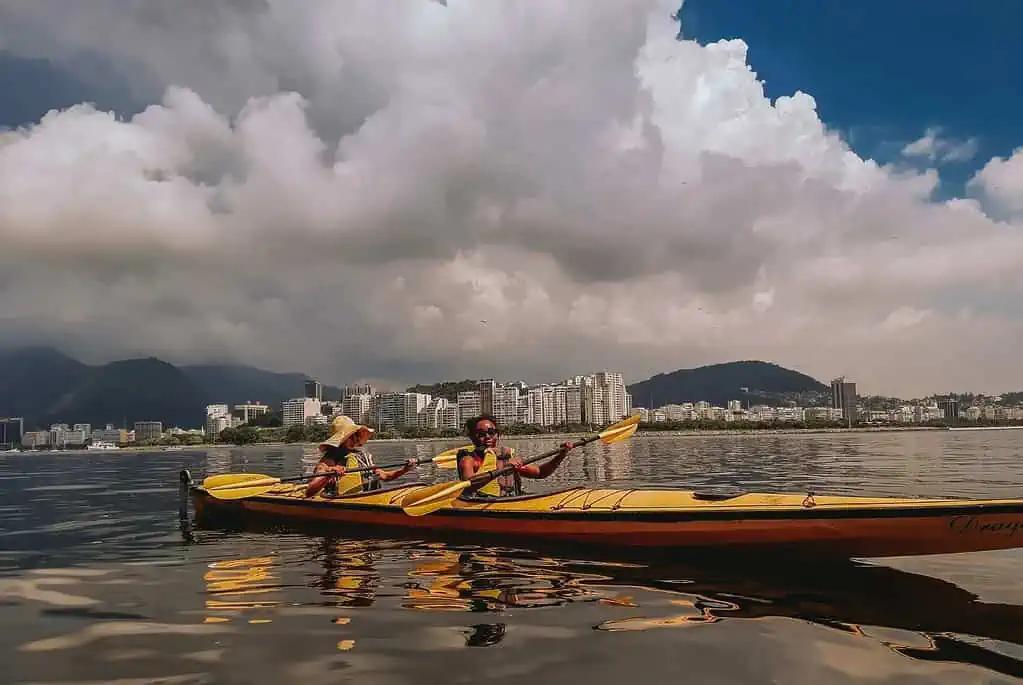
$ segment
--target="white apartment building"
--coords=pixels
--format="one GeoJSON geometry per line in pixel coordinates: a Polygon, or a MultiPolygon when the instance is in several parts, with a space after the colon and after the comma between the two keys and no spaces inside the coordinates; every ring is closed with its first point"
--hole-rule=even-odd
{"type": "Polygon", "coordinates": [[[457,398],[457,404],[460,420],[467,421],[470,417],[479,416],[482,412],[481,395],[478,389],[471,391],[463,391],[458,393],[457,398]]]}
{"type": "Polygon", "coordinates": [[[460,419],[457,404],[451,402],[445,398],[433,398],[428,404],[418,415],[418,424],[420,428],[429,429],[458,429],[460,419]]]}
{"type": "Polygon", "coordinates": [[[499,386],[495,388],[493,404],[493,414],[500,425],[511,425],[519,422],[519,387],[514,385],[509,386],[499,386]]]}
{"type": "Polygon", "coordinates": [[[269,406],[258,402],[248,402],[235,405],[234,409],[234,413],[239,419],[239,423],[248,423],[252,420],[269,412],[269,406]]]}
{"type": "Polygon", "coordinates": [[[282,425],[286,427],[293,425],[306,425],[311,418],[321,414],[322,404],[320,400],[314,398],[306,397],[304,398],[295,398],[287,400],[282,403],[282,425]]]}
{"type": "Polygon", "coordinates": [[[206,406],[206,416],[204,428],[206,434],[215,436],[225,429],[231,426],[231,417],[229,408],[227,404],[214,404],[206,406]]]}
{"type": "Polygon", "coordinates": [[[608,414],[606,418],[607,422],[617,422],[626,416],[626,396],[624,379],[622,373],[603,371],[595,375],[595,384],[602,389],[608,414]]]}
{"type": "MultiPolygon", "coordinates": [[[[527,400],[527,409],[524,422],[541,426],[549,426],[562,425],[569,422],[568,399],[573,386],[561,385],[541,385],[529,389],[526,396],[527,400]]],[[[577,391],[573,395],[577,400],[581,397],[577,391]]],[[[577,413],[581,413],[581,406],[576,407],[577,413]]]]}
{"type": "Polygon", "coordinates": [[[375,419],[373,415],[375,412],[374,396],[370,394],[347,394],[342,402],[342,413],[358,423],[365,424],[371,424],[375,423],[375,419]]]}
{"type": "Polygon", "coordinates": [[[426,408],[432,399],[431,395],[420,393],[392,392],[378,395],[377,402],[376,420],[380,427],[392,427],[399,428],[417,426],[419,413],[426,408]]]}

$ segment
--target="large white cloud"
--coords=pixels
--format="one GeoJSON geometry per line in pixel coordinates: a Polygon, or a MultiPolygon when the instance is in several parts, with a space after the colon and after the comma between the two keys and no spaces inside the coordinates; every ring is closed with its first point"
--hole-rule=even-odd
{"type": "MultiPolygon", "coordinates": [[[[742,40],[704,46],[676,39],[675,4],[650,0],[524,3],[508,1],[244,0],[199,3],[182,12],[168,2],[0,0],[0,44],[22,54],[48,57],[85,80],[98,60],[112,65],[138,97],[161,100],[127,122],[86,104],[51,113],[35,125],[0,137],[0,317],[5,337],[58,343],[96,359],[143,353],[180,361],[231,357],[270,368],[306,370],[333,381],[369,378],[412,381],[485,376],[538,380],[611,367],[637,381],[652,372],[739,358],[769,358],[826,379],[844,372],[866,391],[911,394],[966,388],[997,390],[1023,386],[1016,348],[1022,320],[982,305],[1014,294],[1023,260],[1021,227],[992,220],[977,201],[931,202],[937,173],[896,172],[859,157],[819,121],[812,97],[802,92],[770,102],[748,64],[742,40]]],[[[990,167],[974,181],[1011,209],[1020,205],[999,167],[990,167]]]]}

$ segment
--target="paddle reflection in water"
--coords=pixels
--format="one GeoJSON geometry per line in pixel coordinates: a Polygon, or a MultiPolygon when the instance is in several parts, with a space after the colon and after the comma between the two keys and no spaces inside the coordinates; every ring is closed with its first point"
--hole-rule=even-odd
{"type": "Polygon", "coordinates": [[[272,568],[274,561],[273,556],[263,556],[211,562],[203,576],[208,596],[204,605],[208,613],[203,623],[215,623],[228,622],[246,612],[248,622],[253,624],[268,623],[272,620],[265,610],[279,607],[280,601],[266,596],[279,591],[278,579],[272,568]]]}

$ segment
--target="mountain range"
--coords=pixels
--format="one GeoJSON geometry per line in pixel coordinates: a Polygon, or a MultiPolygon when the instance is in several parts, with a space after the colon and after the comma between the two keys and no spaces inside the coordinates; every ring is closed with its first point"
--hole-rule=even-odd
{"type": "MultiPolygon", "coordinates": [[[[136,421],[159,420],[166,426],[197,426],[203,424],[205,405],[215,403],[239,404],[248,401],[261,401],[273,407],[290,398],[303,396],[306,375],[301,373],[277,373],[242,365],[175,365],[153,357],[123,360],[101,365],[87,365],[50,347],[26,347],[0,352],[0,416],[24,416],[27,430],[56,422],[124,425],[130,428],[136,421]]],[[[774,364],[758,361],[740,361],[673,371],[627,386],[636,407],[704,400],[722,407],[730,399],[775,405],[811,393],[826,393],[829,387],[806,375],[774,364]]],[[[472,380],[413,386],[418,391],[441,396],[456,395],[458,390],[473,385],[472,380]]],[[[338,387],[324,385],[323,399],[339,399],[342,391],[338,387]]]]}
{"type": "MultiPolygon", "coordinates": [[[[215,403],[239,404],[248,401],[260,401],[275,407],[286,399],[303,396],[306,375],[301,373],[277,373],[242,365],[174,365],[153,357],[123,360],[95,366],[87,365],[49,347],[28,347],[0,352],[0,416],[22,416],[27,426],[42,427],[54,422],[85,423],[102,426],[108,423],[131,428],[135,421],[154,420],[163,422],[164,426],[199,426],[205,421],[205,405],[215,403]]],[[[342,391],[338,387],[324,385],[324,399],[339,399],[342,391]]]]}

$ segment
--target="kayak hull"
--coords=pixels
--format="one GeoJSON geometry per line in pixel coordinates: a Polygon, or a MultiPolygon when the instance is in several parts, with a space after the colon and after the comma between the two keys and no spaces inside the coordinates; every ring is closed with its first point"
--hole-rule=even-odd
{"type": "Polygon", "coordinates": [[[410,517],[401,509],[401,500],[424,485],[412,484],[336,498],[303,497],[302,487],[284,484],[266,494],[238,500],[220,500],[198,486],[189,488],[198,517],[222,513],[287,521],[362,527],[386,527],[411,531],[483,535],[493,540],[522,539],[603,547],[657,550],[708,549],[730,552],[755,551],[792,552],[858,557],[880,557],[975,552],[1023,547],[1023,500],[928,500],[751,493],[725,498],[704,496],[690,491],[572,488],[545,494],[493,500],[461,499],[426,516],[410,517]]]}

